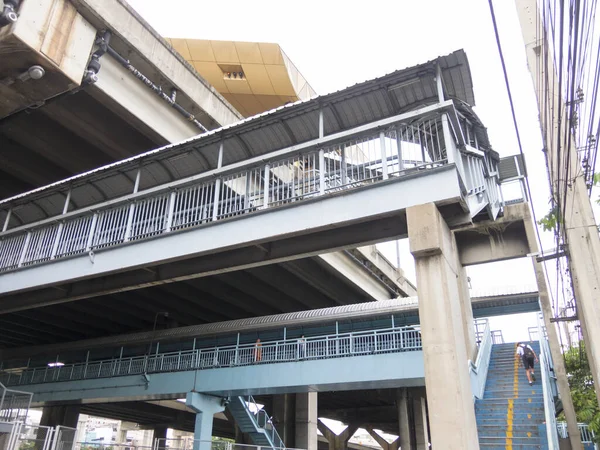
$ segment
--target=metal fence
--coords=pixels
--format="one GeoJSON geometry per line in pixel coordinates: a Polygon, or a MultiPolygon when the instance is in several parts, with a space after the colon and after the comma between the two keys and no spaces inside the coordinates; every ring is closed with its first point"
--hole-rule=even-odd
{"type": "MultiPolygon", "coordinates": [[[[589,428],[588,424],[582,423],[578,423],[579,430],[581,434],[581,438],[582,444],[594,444],[594,448],[596,449],[599,447],[595,443],[595,433],[591,430],[589,428]]],[[[567,422],[557,422],[557,430],[560,437],[564,439],[568,438],[567,422]]]]}
{"type": "Polygon", "coordinates": [[[23,392],[6,388],[4,384],[0,383],[0,422],[8,422],[23,421],[26,419],[31,403],[33,394],[28,392],[23,392]]]}
{"type": "MultiPolygon", "coordinates": [[[[554,400],[556,391],[555,385],[551,378],[553,373],[551,356],[547,340],[543,338],[539,340],[540,344],[540,353],[539,357],[544,401],[545,418],[549,450],[559,450],[557,423],[555,413],[555,404],[554,400]]],[[[543,320],[540,313],[538,317],[538,336],[543,336],[543,320]]]]}
{"type": "Polygon", "coordinates": [[[10,422],[11,430],[10,435],[4,450],[28,450],[32,449],[39,450],[72,450],[74,446],[74,442],[76,433],[76,429],[62,426],[51,427],[36,425],[28,425],[20,421],[10,422]]]}
{"type": "MultiPolygon", "coordinates": [[[[270,160],[266,163],[249,162],[247,168],[238,163],[236,171],[227,167],[194,177],[194,181],[181,180],[147,192],[135,192],[125,198],[113,200],[64,214],[0,234],[0,272],[118,245],[241,215],[272,207],[276,207],[341,190],[354,189],[414,172],[434,168],[448,163],[447,149],[455,150],[455,143],[445,143],[442,130],[442,113],[409,124],[396,124],[385,130],[373,132],[307,152],[270,160]]],[[[488,191],[489,199],[498,199],[498,177],[490,175],[485,157],[482,151],[481,155],[469,153],[462,156],[468,196],[488,191]]]]}
{"type": "Polygon", "coordinates": [[[4,373],[0,377],[7,385],[24,385],[51,382],[131,375],[135,374],[210,369],[214,368],[276,363],[344,357],[381,353],[412,351],[421,350],[421,338],[419,326],[410,326],[377,330],[329,335],[304,339],[285,340],[162,353],[149,356],[139,356],[71,364],[58,367],[40,367],[27,369],[18,374],[4,373]]]}
{"type": "MultiPolygon", "coordinates": [[[[193,450],[201,447],[203,443],[206,448],[212,450],[259,450],[264,449],[267,447],[248,444],[240,444],[227,440],[214,440],[210,441],[196,440],[192,437],[182,437],[180,438],[176,438],[156,439],[154,442],[153,450],[193,450]]],[[[288,447],[268,447],[272,450],[301,450],[288,447]]],[[[97,448],[100,450],[105,450],[100,447],[97,448]]],[[[91,448],[95,450],[96,446],[91,448]]],[[[129,450],[136,450],[132,448],[129,450]]]]}

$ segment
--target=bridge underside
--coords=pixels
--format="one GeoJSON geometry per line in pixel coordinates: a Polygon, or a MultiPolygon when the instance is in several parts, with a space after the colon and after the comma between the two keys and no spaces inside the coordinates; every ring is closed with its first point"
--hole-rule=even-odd
{"type": "MultiPolygon", "coordinates": [[[[51,305],[0,315],[0,342],[3,348],[19,347],[36,344],[65,342],[152,329],[156,313],[162,311],[169,312],[169,317],[158,316],[157,330],[193,325],[356,303],[374,300],[370,295],[317,256],[287,262],[144,288],[112,293],[82,300],[51,305]]],[[[348,261],[359,270],[364,269],[354,261],[348,261]]],[[[372,284],[382,285],[377,279],[372,284]]],[[[393,295],[387,290],[388,299],[393,295]]]]}

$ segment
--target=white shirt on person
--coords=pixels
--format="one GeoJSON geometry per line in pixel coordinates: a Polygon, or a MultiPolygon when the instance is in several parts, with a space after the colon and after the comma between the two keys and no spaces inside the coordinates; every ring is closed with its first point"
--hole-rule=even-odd
{"type": "Polygon", "coordinates": [[[523,345],[519,345],[517,348],[517,353],[519,356],[523,356],[525,352],[524,348],[529,348],[534,354],[534,352],[531,346],[527,344],[523,345]]]}

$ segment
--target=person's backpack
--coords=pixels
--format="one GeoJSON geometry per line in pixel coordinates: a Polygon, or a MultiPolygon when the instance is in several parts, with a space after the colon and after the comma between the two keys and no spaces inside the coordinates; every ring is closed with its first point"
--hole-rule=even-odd
{"type": "Polygon", "coordinates": [[[535,356],[533,351],[532,350],[528,345],[524,345],[523,348],[524,352],[524,356],[528,358],[532,358],[535,356]]]}

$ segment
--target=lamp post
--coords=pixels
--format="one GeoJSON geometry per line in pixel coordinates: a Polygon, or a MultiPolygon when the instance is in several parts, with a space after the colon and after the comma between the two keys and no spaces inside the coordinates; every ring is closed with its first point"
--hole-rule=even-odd
{"type": "Polygon", "coordinates": [[[169,312],[157,312],[155,315],[154,319],[153,326],[150,343],[149,344],[148,350],[145,361],[145,365],[144,374],[147,375],[147,371],[149,363],[149,360],[153,343],[158,317],[161,316],[168,318],[169,316],[169,312]]]}

